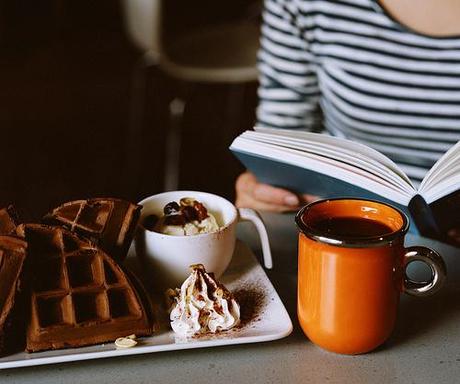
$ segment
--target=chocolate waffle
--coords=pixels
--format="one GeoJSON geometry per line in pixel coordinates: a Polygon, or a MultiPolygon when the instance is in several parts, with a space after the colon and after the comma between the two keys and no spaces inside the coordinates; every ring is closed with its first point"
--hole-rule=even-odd
{"type": "Polygon", "coordinates": [[[146,297],[134,287],[133,282],[116,262],[100,249],[81,239],[71,232],[61,227],[53,227],[41,224],[24,224],[18,227],[18,233],[25,237],[29,245],[27,266],[33,271],[30,290],[30,319],[27,329],[27,351],[32,352],[49,349],[56,349],[68,347],[77,347],[111,341],[123,336],[134,334],[138,336],[149,335],[153,332],[152,310],[146,297]]]}
{"type": "Polygon", "coordinates": [[[16,229],[17,225],[19,225],[19,221],[18,216],[13,206],[9,204],[9,206],[0,210],[0,235],[7,235],[14,234],[16,229]]]}
{"type": "Polygon", "coordinates": [[[21,325],[21,318],[16,318],[15,314],[19,313],[22,309],[17,304],[20,286],[20,278],[26,256],[27,243],[21,239],[10,236],[0,236],[0,355],[13,348],[13,344],[20,344],[24,328],[21,325]]]}
{"type": "Polygon", "coordinates": [[[94,198],[86,200],[78,200],[66,203],[56,208],[43,219],[45,223],[61,225],[87,239],[99,247],[112,257],[122,262],[126,256],[129,247],[132,241],[139,218],[141,206],[123,200],[111,198],[94,198]]]}

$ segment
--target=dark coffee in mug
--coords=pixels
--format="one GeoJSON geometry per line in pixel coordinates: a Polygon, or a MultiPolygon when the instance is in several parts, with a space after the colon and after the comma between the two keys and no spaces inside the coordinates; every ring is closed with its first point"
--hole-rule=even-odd
{"type": "Polygon", "coordinates": [[[312,223],[312,227],[324,234],[329,235],[343,237],[356,237],[358,238],[383,235],[392,233],[393,229],[384,223],[380,221],[370,219],[355,217],[330,217],[321,219],[312,223]]]}

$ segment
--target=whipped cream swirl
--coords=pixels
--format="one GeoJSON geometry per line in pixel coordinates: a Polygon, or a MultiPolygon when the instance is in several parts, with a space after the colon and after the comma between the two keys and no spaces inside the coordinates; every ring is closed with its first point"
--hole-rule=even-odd
{"type": "Polygon", "coordinates": [[[174,299],[170,314],[171,327],[178,336],[183,337],[189,337],[199,333],[205,333],[210,332],[214,333],[230,329],[239,323],[240,319],[240,309],[238,304],[231,293],[221,284],[215,280],[212,273],[207,273],[202,263],[190,266],[192,271],[190,276],[185,280],[180,289],[172,290],[167,294],[174,299]]]}

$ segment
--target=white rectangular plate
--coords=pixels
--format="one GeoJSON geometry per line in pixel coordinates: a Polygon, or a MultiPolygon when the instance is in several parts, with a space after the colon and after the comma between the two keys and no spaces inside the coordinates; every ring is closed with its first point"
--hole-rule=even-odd
{"type": "Polygon", "coordinates": [[[258,301],[253,308],[242,308],[242,314],[248,314],[248,309],[252,312],[239,328],[213,335],[194,338],[187,341],[176,340],[173,332],[170,330],[167,317],[163,314],[160,320],[160,330],[151,337],[139,339],[139,344],[132,348],[126,349],[116,349],[114,343],[109,343],[87,347],[30,353],[22,352],[0,358],[0,369],[40,365],[93,359],[167,351],[220,346],[227,345],[262,342],[275,340],[288,336],[292,331],[292,322],[283,304],[273,286],[262,268],[249,248],[241,242],[237,242],[235,252],[231,263],[221,280],[231,292],[237,292],[243,290],[252,294],[246,296],[246,302],[258,301]]]}

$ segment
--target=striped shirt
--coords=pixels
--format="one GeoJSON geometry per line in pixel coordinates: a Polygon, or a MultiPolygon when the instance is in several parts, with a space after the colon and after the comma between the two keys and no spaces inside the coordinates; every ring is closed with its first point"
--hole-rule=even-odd
{"type": "Polygon", "coordinates": [[[417,184],[442,154],[460,139],[460,37],[432,37],[415,32],[395,20],[382,8],[377,0],[266,0],[259,58],[260,81],[259,94],[260,102],[257,113],[259,125],[292,129],[325,130],[331,134],[361,142],[378,150],[397,162],[417,184]]]}

